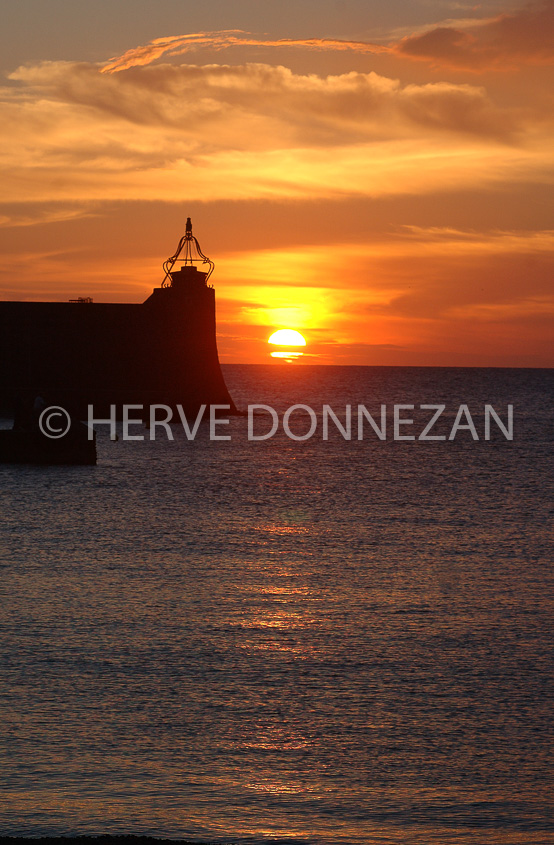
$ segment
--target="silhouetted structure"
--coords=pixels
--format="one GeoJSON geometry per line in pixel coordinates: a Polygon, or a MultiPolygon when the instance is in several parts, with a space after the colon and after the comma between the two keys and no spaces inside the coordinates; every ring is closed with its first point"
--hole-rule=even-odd
{"type": "Polygon", "coordinates": [[[41,386],[50,405],[57,403],[83,419],[88,404],[94,404],[95,416],[109,412],[109,405],[160,403],[175,406],[180,403],[187,413],[195,413],[202,404],[225,404],[236,410],[223,379],[217,352],[214,289],[207,283],[215,265],[201,252],[188,217],[186,232],[173,256],[164,263],[165,277],[162,283],[143,304],[116,304],[94,303],[88,297],[66,302],[0,302],[0,404],[5,410],[33,397],[41,386]],[[182,263],[178,270],[173,269],[179,258],[182,263]]]}
{"type": "Polygon", "coordinates": [[[95,465],[97,461],[96,434],[90,439],[88,426],[78,421],[72,420],[69,428],[64,435],[57,438],[50,438],[43,433],[38,425],[25,427],[20,425],[9,430],[0,430],[0,463],[27,463],[49,465],[95,465]]]}

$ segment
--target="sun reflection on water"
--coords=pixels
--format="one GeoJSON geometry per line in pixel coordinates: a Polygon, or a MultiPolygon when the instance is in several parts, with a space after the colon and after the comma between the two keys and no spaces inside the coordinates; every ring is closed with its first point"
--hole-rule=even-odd
{"type": "Polygon", "coordinates": [[[303,357],[304,353],[295,351],[274,351],[270,353],[270,357],[284,360],[288,362],[292,362],[302,357],[303,357]]]}

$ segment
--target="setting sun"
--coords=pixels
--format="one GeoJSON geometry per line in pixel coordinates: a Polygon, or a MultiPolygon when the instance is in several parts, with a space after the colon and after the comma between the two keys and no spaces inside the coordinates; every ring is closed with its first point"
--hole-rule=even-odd
{"type": "Polygon", "coordinates": [[[269,338],[268,343],[290,347],[291,346],[306,346],[306,340],[298,331],[289,329],[283,329],[275,332],[269,338]]]}

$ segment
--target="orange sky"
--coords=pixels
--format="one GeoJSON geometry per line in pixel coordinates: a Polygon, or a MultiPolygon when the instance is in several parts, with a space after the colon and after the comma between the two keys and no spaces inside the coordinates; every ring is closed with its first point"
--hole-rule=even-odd
{"type": "Polygon", "coordinates": [[[0,298],[59,300],[92,295],[96,301],[141,301],[162,281],[161,262],[173,252],[189,215],[204,252],[215,261],[220,356],[223,362],[269,362],[268,336],[279,327],[300,330],[309,342],[303,360],[311,363],[519,366],[551,366],[553,344],[552,89],[554,2],[540,2],[521,7],[469,7],[454,20],[444,17],[451,4],[438,4],[434,22],[363,28],[314,30],[311,36],[292,25],[290,35],[280,33],[198,29],[153,37],[97,59],[34,58],[8,68],[0,95],[2,198],[0,205],[0,298]]]}

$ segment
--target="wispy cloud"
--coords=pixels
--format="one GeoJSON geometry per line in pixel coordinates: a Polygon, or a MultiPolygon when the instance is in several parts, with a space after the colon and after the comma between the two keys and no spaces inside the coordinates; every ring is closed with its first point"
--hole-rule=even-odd
{"type": "Polygon", "coordinates": [[[169,57],[181,55],[203,48],[214,50],[236,47],[264,47],[271,48],[294,47],[319,50],[352,51],[370,54],[387,52],[386,46],[368,42],[321,38],[301,39],[276,39],[261,38],[240,30],[228,30],[224,31],[205,32],[158,38],[145,45],[130,49],[118,57],[114,57],[102,66],[102,73],[113,73],[133,67],[147,65],[164,56],[169,57]]]}
{"type": "Polygon", "coordinates": [[[438,67],[462,69],[478,72],[484,70],[509,71],[523,64],[550,64],[554,62],[554,0],[535,0],[517,11],[485,19],[471,18],[445,21],[432,27],[420,27],[402,37],[394,38],[386,44],[376,42],[320,38],[295,39],[289,38],[273,39],[238,30],[202,32],[163,37],[129,50],[105,63],[101,69],[103,73],[115,73],[135,67],[148,65],[163,57],[175,57],[203,49],[216,50],[251,47],[272,49],[295,48],[307,50],[353,52],[358,54],[399,56],[407,59],[425,61],[438,67]]]}

